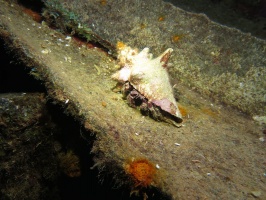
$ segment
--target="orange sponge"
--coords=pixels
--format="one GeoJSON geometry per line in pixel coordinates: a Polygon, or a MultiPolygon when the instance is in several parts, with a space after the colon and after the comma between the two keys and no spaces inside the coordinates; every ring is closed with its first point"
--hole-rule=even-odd
{"type": "Polygon", "coordinates": [[[135,183],[134,187],[146,187],[151,185],[154,181],[155,176],[156,172],[156,168],[154,164],[147,160],[147,159],[142,158],[140,159],[134,160],[129,162],[125,165],[125,169],[126,173],[130,175],[135,183]]]}

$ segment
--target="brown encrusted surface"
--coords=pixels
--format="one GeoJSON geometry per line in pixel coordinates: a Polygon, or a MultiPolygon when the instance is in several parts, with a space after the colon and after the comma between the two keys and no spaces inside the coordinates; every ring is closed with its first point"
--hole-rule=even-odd
{"type": "Polygon", "coordinates": [[[160,0],[137,1],[133,0],[117,0],[103,1],[88,0],[77,2],[69,0],[60,0],[58,1],[50,0],[48,5],[51,7],[55,2],[59,2],[59,8],[67,10],[76,14],[80,19],[81,24],[90,28],[104,39],[109,41],[114,44],[118,41],[122,41],[130,46],[138,48],[150,47],[152,52],[156,55],[170,47],[174,49],[173,55],[171,61],[174,64],[170,71],[173,79],[217,100],[238,108],[243,111],[253,115],[264,115],[266,109],[265,105],[266,69],[266,55],[265,51],[266,45],[265,41],[253,37],[249,34],[242,33],[236,29],[232,29],[210,21],[205,15],[189,13],[160,0]]]}
{"type": "MultiPolygon", "coordinates": [[[[6,41],[10,48],[17,51],[20,55],[21,60],[34,69],[34,75],[44,81],[50,96],[76,118],[84,122],[86,128],[96,133],[96,140],[93,147],[95,155],[95,166],[103,173],[111,173],[118,185],[132,184],[123,170],[128,162],[134,158],[146,159],[158,167],[152,184],[175,199],[253,199],[252,192],[260,192],[260,198],[264,199],[266,195],[265,184],[265,142],[261,142],[259,138],[264,137],[261,128],[248,117],[241,114],[236,111],[214,103],[198,95],[181,84],[178,85],[180,103],[183,107],[183,114],[187,112],[183,128],[178,128],[162,122],[157,122],[147,117],[143,117],[138,111],[130,107],[122,100],[121,95],[111,91],[115,83],[109,76],[116,70],[115,61],[96,48],[92,49],[77,46],[75,42],[70,42],[61,34],[33,21],[20,10],[15,4],[11,5],[5,1],[0,0],[0,35],[6,41]]],[[[153,51],[160,49],[160,46],[153,51]]]]}
{"type": "Polygon", "coordinates": [[[41,93],[4,93],[0,95],[0,178],[1,182],[0,189],[0,195],[1,199],[54,199],[58,199],[59,197],[56,181],[60,173],[57,164],[58,160],[56,156],[56,152],[54,148],[55,143],[56,143],[51,133],[54,127],[49,120],[43,120],[48,116],[44,111],[46,107],[45,103],[46,103],[45,95],[41,93]],[[49,193],[45,192],[49,190],[49,193]],[[47,123],[42,123],[44,121],[47,123]]]}
{"type": "Polygon", "coordinates": [[[246,33],[250,33],[254,36],[264,39],[266,39],[266,32],[265,28],[266,18],[266,1],[262,0],[257,1],[251,0],[198,0],[196,4],[194,1],[180,0],[163,0],[166,2],[171,2],[176,6],[181,8],[187,11],[198,13],[203,13],[207,15],[211,20],[216,22],[230,27],[234,27],[246,33]]]}

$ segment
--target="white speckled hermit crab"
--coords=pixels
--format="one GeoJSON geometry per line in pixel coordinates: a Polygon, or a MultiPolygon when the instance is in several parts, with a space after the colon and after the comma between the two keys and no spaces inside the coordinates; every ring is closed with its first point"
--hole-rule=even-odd
{"type": "Polygon", "coordinates": [[[112,76],[113,79],[123,84],[122,92],[131,107],[139,107],[142,113],[150,116],[156,120],[160,120],[168,122],[179,127],[182,120],[182,118],[175,99],[173,93],[172,87],[170,83],[168,73],[166,68],[170,55],[173,50],[170,48],[168,49],[158,57],[153,59],[152,55],[149,51],[149,48],[145,48],[139,53],[135,50],[127,46],[122,43],[118,43],[118,55],[119,63],[122,68],[112,76]]]}

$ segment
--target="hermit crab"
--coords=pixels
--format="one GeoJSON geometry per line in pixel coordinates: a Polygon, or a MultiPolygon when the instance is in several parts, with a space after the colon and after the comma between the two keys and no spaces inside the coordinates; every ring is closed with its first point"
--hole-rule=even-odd
{"type": "Polygon", "coordinates": [[[149,53],[149,48],[145,48],[140,52],[122,43],[118,44],[118,58],[121,69],[111,76],[113,79],[122,84],[121,91],[130,106],[139,108],[143,115],[148,115],[158,121],[165,121],[177,126],[181,126],[182,118],[178,105],[174,97],[167,70],[167,64],[173,49],[169,48],[165,51],[157,58],[153,58],[153,54],[149,53]]]}

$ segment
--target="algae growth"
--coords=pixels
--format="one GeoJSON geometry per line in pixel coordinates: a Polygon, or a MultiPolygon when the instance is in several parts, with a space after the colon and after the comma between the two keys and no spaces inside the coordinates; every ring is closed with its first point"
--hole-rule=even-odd
{"type": "MultiPolygon", "coordinates": [[[[158,122],[143,116],[124,101],[121,94],[111,90],[116,84],[110,77],[117,69],[117,61],[100,48],[90,46],[76,41],[73,36],[70,42],[65,35],[48,27],[45,23],[39,24],[23,13],[18,5],[1,0],[0,34],[10,49],[18,50],[20,60],[30,67],[34,66],[35,72],[44,83],[48,94],[55,104],[62,106],[63,110],[81,123],[83,127],[95,135],[91,151],[94,158],[93,170],[97,170],[101,181],[107,176],[114,180],[113,186],[124,188],[127,193],[141,194],[141,198],[159,198],[161,193],[165,199],[213,199],[217,198],[226,199],[253,198],[254,193],[263,199],[266,195],[264,178],[265,168],[264,162],[265,152],[263,138],[264,125],[256,124],[251,117],[220,103],[228,92],[237,91],[227,85],[233,83],[235,88],[242,81],[259,81],[252,86],[262,86],[253,90],[257,100],[243,98],[243,105],[247,105],[246,112],[257,103],[258,107],[254,112],[260,113],[263,108],[256,93],[262,88],[264,83],[255,68],[259,70],[265,65],[264,49],[265,41],[256,38],[214,23],[202,15],[188,13],[161,1],[155,3],[130,1],[107,1],[106,6],[94,1],[74,5],[69,1],[63,4],[67,9],[83,16],[89,16],[93,23],[87,23],[88,27],[110,43],[115,43],[119,39],[139,49],[148,46],[158,53],[167,48],[172,46],[176,49],[173,62],[174,66],[169,69],[175,92],[185,114],[183,127],[178,129],[163,122],[158,122]],[[184,34],[183,38],[173,44],[172,35],[184,34]],[[236,79],[217,84],[217,81],[229,80],[228,72],[236,79]],[[154,168],[142,160],[144,160],[156,167],[156,173],[147,174],[154,168]],[[148,187],[137,188],[138,192],[134,191],[136,184],[148,187]],[[108,13],[108,18],[104,18],[98,13],[108,13]],[[244,79],[250,72],[253,79],[244,79]],[[165,20],[157,20],[161,15],[165,16],[165,20]],[[117,21],[114,26],[108,19],[117,21]],[[143,162],[135,165],[134,160],[143,162]],[[210,95],[215,101],[208,97],[205,93],[210,95]],[[120,28],[117,32],[117,23],[120,28]],[[201,90],[201,94],[195,92],[201,90]],[[129,2],[132,7],[127,6],[129,2]]],[[[238,87],[244,87],[244,91],[250,92],[251,86],[245,82],[238,87]]],[[[87,24],[85,19],[81,24],[87,24]]],[[[87,138],[83,133],[82,138],[87,138]]]]}

